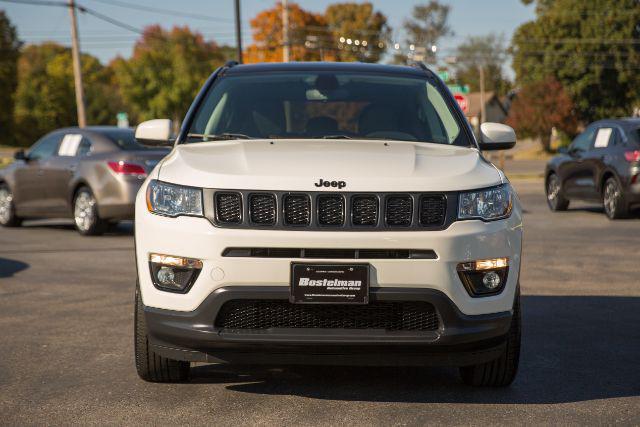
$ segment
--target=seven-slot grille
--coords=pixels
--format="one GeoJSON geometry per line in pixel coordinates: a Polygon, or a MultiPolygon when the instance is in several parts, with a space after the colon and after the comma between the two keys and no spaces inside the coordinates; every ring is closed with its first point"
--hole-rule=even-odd
{"type": "Polygon", "coordinates": [[[432,304],[422,301],[399,301],[389,302],[375,301],[367,305],[344,305],[340,304],[320,305],[293,304],[285,300],[261,300],[232,300],[224,303],[215,319],[215,326],[228,330],[264,330],[274,328],[335,329],[378,329],[390,331],[436,331],[439,327],[439,319],[435,308],[432,304]]]}
{"type": "Polygon", "coordinates": [[[450,199],[444,193],[387,193],[383,194],[361,193],[326,193],[322,192],[306,193],[232,191],[215,191],[213,196],[214,212],[213,219],[217,225],[233,227],[242,226],[283,229],[292,227],[303,228],[379,230],[390,229],[400,230],[409,228],[420,229],[426,228],[440,229],[448,224],[447,208],[456,204],[456,198],[450,199]]]}

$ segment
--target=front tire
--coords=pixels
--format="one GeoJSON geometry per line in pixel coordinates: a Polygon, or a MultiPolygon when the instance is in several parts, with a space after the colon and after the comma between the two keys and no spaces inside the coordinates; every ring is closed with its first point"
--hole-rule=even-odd
{"type": "Polygon", "coordinates": [[[87,187],[81,187],[75,194],[73,205],[74,223],[76,228],[79,233],[86,236],[103,234],[108,228],[108,222],[99,217],[97,206],[97,201],[91,190],[87,187]]]}
{"type": "Polygon", "coordinates": [[[514,303],[514,308],[511,325],[508,335],[506,345],[502,354],[495,360],[480,364],[470,366],[460,367],[460,373],[462,379],[466,384],[474,386],[504,387],[511,384],[515,378],[518,370],[521,341],[521,326],[520,303],[520,297],[518,291],[514,303]]]}
{"type": "Polygon", "coordinates": [[[569,200],[565,198],[562,188],[561,182],[558,176],[554,172],[547,178],[546,190],[547,202],[550,210],[555,211],[566,211],[569,205],[569,200]]]}
{"type": "Polygon", "coordinates": [[[609,177],[605,183],[603,190],[603,204],[606,216],[611,220],[625,218],[628,214],[628,209],[621,189],[617,181],[614,177],[609,177]]]}
{"type": "Polygon", "coordinates": [[[189,373],[190,363],[178,360],[169,359],[161,356],[149,348],[149,338],[147,332],[147,323],[144,316],[144,310],[140,296],[136,289],[136,305],[134,331],[135,338],[134,347],[135,345],[136,368],[139,377],[146,381],[153,382],[166,383],[181,382],[189,379],[189,373]]]}
{"type": "Polygon", "coordinates": [[[18,217],[15,213],[15,204],[13,200],[13,195],[9,188],[6,184],[0,184],[0,225],[6,227],[16,227],[20,226],[22,222],[22,218],[18,217]]]}

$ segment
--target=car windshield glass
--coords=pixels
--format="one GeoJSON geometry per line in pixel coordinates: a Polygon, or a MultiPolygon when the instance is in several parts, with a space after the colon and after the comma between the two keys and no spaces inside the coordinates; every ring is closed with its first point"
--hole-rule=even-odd
{"type": "Polygon", "coordinates": [[[269,74],[232,75],[221,78],[208,92],[192,122],[186,142],[222,140],[219,136],[237,134],[252,138],[302,138],[380,139],[414,141],[467,146],[471,145],[442,95],[435,86],[425,78],[376,74],[316,72],[281,72],[269,74]]]}
{"type": "Polygon", "coordinates": [[[128,129],[113,129],[115,130],[102,131],[100,132],[113,142],[122,150],[129,151],[144,150],[149,148],[138,143],[135,139],[133,130],[128,129]]]}

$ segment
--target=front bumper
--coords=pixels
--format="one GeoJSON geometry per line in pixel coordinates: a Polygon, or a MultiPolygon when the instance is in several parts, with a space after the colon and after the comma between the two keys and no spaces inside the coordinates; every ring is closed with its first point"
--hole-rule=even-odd
{"type": "Polygon", "coordinates": [[[403,365],[438,365],[461,366],[489,361],[499,356],[505,345],[505,338],[511,323],[512,311],[472,316],[463,314],[443,292],[431,289],[397,288],[371,288],[371,301],[425,301],[435,306],[439,319],[439,328],[432,331],[388,331],[377,329],[314,329],[278,328],[262,330],[228,330],[215,327],[214,321],[222,305],[229,300],[255,299],[288,300],[289,288],[281,286],[236,286],[219,288],[211,294],[192,312],[184,312],[144,307],[150,345],[155,352],[172,359],[199,362],[266,363],[286,364],[295,363],[314,364],[403,365]]]}

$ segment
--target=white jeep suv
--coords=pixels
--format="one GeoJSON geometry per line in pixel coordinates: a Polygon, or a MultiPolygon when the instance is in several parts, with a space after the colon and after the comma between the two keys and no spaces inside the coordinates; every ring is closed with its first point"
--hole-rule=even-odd
{"type": "MultiPolygon", "coordinates": [[[[523,229],[520,202],[503,173],[483,157],[480,150],[511,148],[515,143],[515,133],[505,125],[486,123],[481,126],[481,142],[477,142],[455,100],[435,74],[423,66],[389,66],[348,63],[300,63],[247,65],[228,64],[213,73],[189,109],[171,153],[150,173],[136,199],[135,232],[138,279],[136,295],[135,348],[137,372],[148,381],[180,381],[188,379],[190,362],[232,363],[382,365],[458,365],[467,384],[501,386],[511,384],[517,372],[520,343],[519,278],[523,229]]],[[[146,145],[172,141],[170,120],[159,119],[139,124],[135,136],[146,145]]]]}

